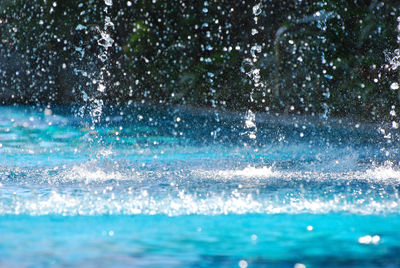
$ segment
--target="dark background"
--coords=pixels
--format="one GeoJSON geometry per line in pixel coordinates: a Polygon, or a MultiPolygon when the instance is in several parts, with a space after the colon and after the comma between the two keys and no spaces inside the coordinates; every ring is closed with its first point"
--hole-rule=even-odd
{"type": "Polygon", "coordinates": [[[40,105],[57,104],[84,104],[100,98],[108,105],[124,105],[128,103],[179,104],[237,110],[250,109],[275,113],[304,114],[324,113],[330,116],[343,116],[350,115],[371,120],[390,120],[399,114],[399,90],[392,90],[390,84],[399,81],[399,72],[388,60],[396,56],[395,50],[399,48],[398,18],[400,14],[400,1],[239,1],[235,0],[195,1],[115,1],[107,10],[103,1],[49,1],[1,0],[0,13],[0,103],[40,105]],[[107,51],[108,58],[104,63],[97,57],[106,50],[98,44],[107,15],[115,25],[106,29],[115,42],[107,51]],[[98,92],[95,82],[101,80],[101,67],[107,70],[104,80],[107,88],[104,93],[98,92]],[[251,56],[252,48],[257,45],[262,49],[251,56]],[[259,85],[253,71],[260,69],[259,85]],[[252,8],[260,3],[260,10],[252,8]]]}

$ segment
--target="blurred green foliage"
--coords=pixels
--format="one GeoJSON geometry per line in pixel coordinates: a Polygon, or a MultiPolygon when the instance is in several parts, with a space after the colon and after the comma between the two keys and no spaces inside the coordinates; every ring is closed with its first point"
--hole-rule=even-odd
{"type": "Polygon", "coordinates": [[[90,101],[90,96],[102,97],[106,103],[123,105],[130,101],[158,104],[181,104],[240,110],[251,109],[270,112],[302,114],[316,113],[334,116],[354,115],[363,118],[379,120],[392,118],[399,114],[399,90],[392,90],[390,85],[399,81],[399,72],[389,65],[387,56],[399,48],[399,33],[400,3],[396,1],[332,1],[241,1],[225,0],[203,1],[115,1],[109,8],[100,0],[82,1],[37,1],[6,0],[0,8],[0,67],[2,103],[80,103],[90,101]],[[98,43],[107,15],[115,25],[107,30],[116,43],[108,52],[108,60],[103,64],[98,57],[104,50],[98,43]],[[106,93],[99,95],[94,82],[99,79],[100,68],[106,66],[106,93]],[[250,72],[259,70],[261,84],[257,84],[250,72]],[[253,9],[259,3],[260,10],[253,9]],[[258,45],[261,51],[253,50],[258,45]]]}

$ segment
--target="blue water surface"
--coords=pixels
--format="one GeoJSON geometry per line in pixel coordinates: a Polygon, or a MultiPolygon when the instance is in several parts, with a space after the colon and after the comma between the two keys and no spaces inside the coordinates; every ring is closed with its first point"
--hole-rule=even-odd
{"type": "Polygon", "coordinates": [[[189,108],[137,106],[123,109],[109,107],[104,111],[101,124],[94,125],[89,118],[81,117],[74,107],[31,108],[25,107],[0,107],[0,267],[139,267],[143,266],[170,267],[394,267],[400,266],[400,203],[398,191],[400,182],[398,130],[390,124],[361,123],[351,119],[325,119],[321,117],[256,115],[255,126],[246,123],[246,115],[237,113],[211,112],[189,108]]]}

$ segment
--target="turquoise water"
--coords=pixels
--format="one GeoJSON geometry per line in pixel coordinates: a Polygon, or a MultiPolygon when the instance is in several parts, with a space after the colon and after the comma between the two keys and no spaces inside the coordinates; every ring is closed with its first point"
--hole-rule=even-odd
{"type": "Polygon", "coordinates": [[[327,120],[317,117],[294,117],[257,115],[255,140],[240,114],[216,113],[172,107],[154,108],[141,106],[121,111],[111,107],[103,114],[102,124],[92,128],[90,119],[76,115],[77,108],[69,107],[44,108],[0,107],[0,267],[92,267],[96,266],[217,267],[400,267],[400,202],[398,193],[400,181],[398,130],[389,125],[366,124],[350,120],[327,120]]]}

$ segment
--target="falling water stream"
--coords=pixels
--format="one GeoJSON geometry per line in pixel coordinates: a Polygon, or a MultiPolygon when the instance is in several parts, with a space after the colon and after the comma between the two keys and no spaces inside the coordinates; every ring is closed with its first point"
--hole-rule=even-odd
{"type": "MultiPolygon", "coordinates": [[[[77,87],[78,108],[67,105],[39,106],[0,106],[0,267],[209,267],[396,267],[400,265],[400,168],[400,135],[393,104],[389,122],[375,123],[350,117],[332,117],[328,106],[329,90],[322,87],[323,110],[318,114],[295,114],[291,105],[281,115],[255,109],[256,95],[267,92],[268,83],[260,75],[265,57],[262,44],[252,40],[241,69],[252,84],[247,107],[242,112],[218,109],[216,92],[211,88],[206,96],[212,96],[211,109],[187,106],[148,104],[143,101],[117,106],[105,104],[103,100],[111,91],[111,57],[117,41],[112,37],[115,30],[112,0],[105,0],[103,25],[75,25],[75,30],[87,34],[91,29],[96,33],[99,65],[93,70],[83,64],[89,52],[88,46],[74,46],[73,50],[82,66],[74,66],[74,76],[91,83],[77,87]]],[[[261,2],[253,5],[250,39],[263,32],[260,17],[264,11],[261,2]]],[[[395,70],[399,65],[399,52],[386,53],[387,63],[395,70]]],[[[138,22],[134,32],[141,34],[147,26],[138,22]]],[[[213,84],[217,72],[208,72],[206,76],[213,84]]],[[[275,36],[277,41],[288,28],[280,28],[275,36]]],[[[390,90],[399,90],[398,81],[392,80],[390,90]]],[[[201,13],[209,12],[209,2],[204,2],[201,13]]],[[[211,41],[206,32],[204,43],[211,41]]]]}

